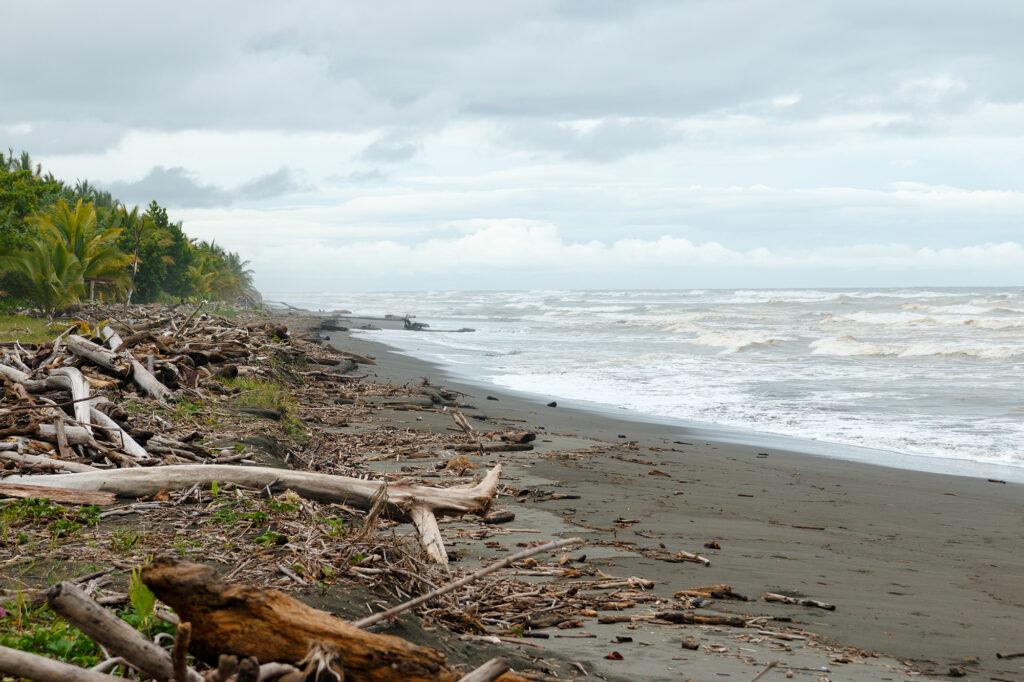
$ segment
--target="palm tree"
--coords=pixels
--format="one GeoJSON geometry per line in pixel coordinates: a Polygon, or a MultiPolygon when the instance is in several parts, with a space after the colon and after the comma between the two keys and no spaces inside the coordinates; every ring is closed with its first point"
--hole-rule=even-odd
{"type": "Polygon", "coordinates": [[[84,291],[83,269],[81,264],[65,245],[42,238],[36,238],[25,248],[12,254],[0,257],[0,273],[8,273],[13,294],[29,299],[43,310],[51,320],[57,311],[77,302],[84,291]]]}
{"type": "Polygon", "coordinates": [[[122,230],[113,223],[110,215],[104,212],[104,225],[98,225],[97,213],[92,204],[79,200],[73,210],[63,199],[28,220],[39,229],[43,238],[52,243],[63,245],[81,265],[83,278],[110,280],[123,287],[127,280],[125,268],[131,263],[131,258],[117,247],[117,241],[122,230]]]}

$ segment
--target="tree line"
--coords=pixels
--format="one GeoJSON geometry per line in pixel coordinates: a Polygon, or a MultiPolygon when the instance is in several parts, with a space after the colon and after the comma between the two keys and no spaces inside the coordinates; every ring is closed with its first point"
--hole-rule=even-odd
{"type": "Polygon", "coordinates": [[[127,205],[84,179],[70,185],[46,172],[24,151],[18,156],[11,149],[6,156],[0,150],[0,274],[1,310],[27,304],[36,306],[50,316],[85,299],[143,303],[200,297],[212,300],[258,299],[248,262],[214,243],[187,237],[180,222],[171,222],[165,209],[154,200],[144,209],[127,205]]]}

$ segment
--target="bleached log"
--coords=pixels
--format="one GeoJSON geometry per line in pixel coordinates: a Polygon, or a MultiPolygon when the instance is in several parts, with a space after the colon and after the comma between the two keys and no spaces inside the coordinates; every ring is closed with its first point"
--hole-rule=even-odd
{"type": "MultiPolygon", "coordinates": [[[[313,472],[284,470],[270,467],[223,465],[169,465],[155,468],[141,468],[55,476],[8,477],[9,481],[29,484],[35,480],[40,485],[111,492],[124,497],[140,497],[154,494],[163,489],[170,491],[214,482],[260,488],[275,484],[312,499],[330,502],[341,502],[360,507],[369,507],[382,482],[313,472]]],[[[481,482],[473,486],[444,488],[429,486],[388,484],[388,503],[390,510],[406,518],[411,507],[424,506],[436,514],[484,513],[489,509],[501,471],[501,464],[494,467],[481,482]]]]}
{"type": "MultiPolygon", "coordinates": [[[[283,470],[274,468],[225,465],[171,465],[153,468],[134,468],[97,472],[54,475],[13,476],[5,480],[29,485],[45,485],[63,488],[112,492],[122,497],[137,498],[155,494],[162,490],[181,490],[195,485],[208,486],[214,482],[260,488],[275,484],[292,490],[302,496],[322,501],[341,503],[363,508],[371,507],[377,492],[384,483],[321,473],[283,470]]],[[[392,517],[408,519],[416,523],[424,549],[436,560],[446,564],[443,542],[435,520],[431,528],[431,519],[434,515],[485,514],[490,508],[501,471],[500,463],[492,469],[481,482],[471,487],[444,488],[412,485],[388,485],[386,505],[392,517]]]]}
{"type": "MultiPolygon", "coordinates": [[[[158,400],[169,400],[172,395],[170,390],[165,386],[130,353],[125,353],[131,365],[131,380],[147,394],[158,400]]],[[[123,341],[116,331],[108,325],[101,328],[100,333],[111,349],[116,352],[123,346],[123,341]]]]}
{"type": "Polygon", "coordinates": [[[448,557],[444,546],[444,542],[434,513],[428,508],[420,506],[414,506],[409,512],[410,519],[417,529],[418,538],[421,545],[432,560],[443,565],[448,565],[448,557]]]}
{"type": "Polygon", "coordinates": [[[70,335],[67,339],[67,347],[71,352],[113,372],[123,377],[127,377],[132,369],[129,360],[123,355],[100,346],[78,335],[70,335]]]}
{"type": "Polygon", "coordinates": [[[74,404],[75,419],[86,429],[90,424],[90,415],[88,401],[90,391],[88,382],[78,369],[67,367],[61,367],[51,371],[49,376],[45,379],[35,380],[26,379],[19,381],[25,388],[30,393],[61,389],[70,391],[74,404]]]}
{"type": "Polygon", "coordinates": [[[30,379],[30,375],[15,368],[4,364],[0,364],[0,375],[16,383],[23,383],[30,379]]]}
{"type": "Polygon", "coordinates": [[[10,497],[22,499],[30,498],[35,499],[48,499],[60,503],[105,506],[114,504],[116,496],[111,493],[70,489],[35,485],[29,485],[0,481],[0,497],[10,497]]]}
{"type": "Polygon", "coordinates": [[[762,597],[765,601],[804,606],[829,610],[835,610],[836,608],[834,604],[827,603],[811,599],[803,598],[796,598],[780,594],[767,592],[762,597]]]}
{"type": "Polygon", "coordinates": [[[118,424],[106,414],[91,406],[90,413],[93,421],[98,428],[96,430],[106,431],[107,438],[121,450],[129,455],[138,459],[150,459],[149,453],[118,424]]]}
{"type": "Polygon", "coordinates": [[[498,679],[511,668],[508,663],[504,658],[497,657],[491,659],[468,674],[460,678],[459,682],[493,682],[498,679]]]}
{"type": "Polygon", "coordinates": [[[99,471],[96,467],[76,462],[71,462],[48,457],[40,455],[22,454],[4,451],[2,446],[7,444],[0,444],[0,459],[16,462],[28,466],[33,466],[47,467],[59,469],[69,472],[80,472],[99,471]]]}
{"type": "MultiPolygon", "coordinates": [[[[148,675],[162,681],[170,680],[174,675],[174,668],[170,654],[112,613],[90,598],[79,588],[69,582],[62,582],[52,587],[47,596],[48,605],[88,636],[148,675]]],[[[202,677],[190,669],[189,682],[202,682],[202,677]]]]}
{"type": "MultiPolygon", "coordinates": [[[[92,445],[95,441],[91,433],[84,427],[71,426],[65,425],[64,430],[68,443],[72,445],[92,445]]],[[[38,439],[53,443],[57,443],[57,432],[56,427],[52,424],[41,423],[37,425],[37,431],[35,435],[38,439]]]]}
{"type": "Polygon", "coordinates": [[[0,673],[39,682],[124,682],[124,678],[85,669],[66,663],[0,645],[0,673]]]}

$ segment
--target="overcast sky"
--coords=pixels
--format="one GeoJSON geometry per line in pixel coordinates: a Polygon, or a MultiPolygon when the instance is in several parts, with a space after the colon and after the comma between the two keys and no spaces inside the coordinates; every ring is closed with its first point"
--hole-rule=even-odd
{"type": "Polygon", "coordinates": [[[249,260],[263,292],[412,289],[1024,285],[1024,3],[1011,0],[797,2],[752,0],[515,2],[247,2],[3,2],[0,9],[5,57],[0,62],[0,146],[26,150],[61,178],[86,178],[129,202],[160,201],[191,236],[214,240],[249,260]]]}

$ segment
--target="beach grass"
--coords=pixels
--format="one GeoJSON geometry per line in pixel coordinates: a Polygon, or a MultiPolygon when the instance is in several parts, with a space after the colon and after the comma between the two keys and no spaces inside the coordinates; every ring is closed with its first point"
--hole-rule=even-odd
{"type": "Polygon", "coordinates": [[[0,315],[0,343],[4,342],[17,341],[21,343],[31,343],[36,344],[45,343],[53,340],[57,333],[43,318],[35,318],[22,315],[0,315]]]}

